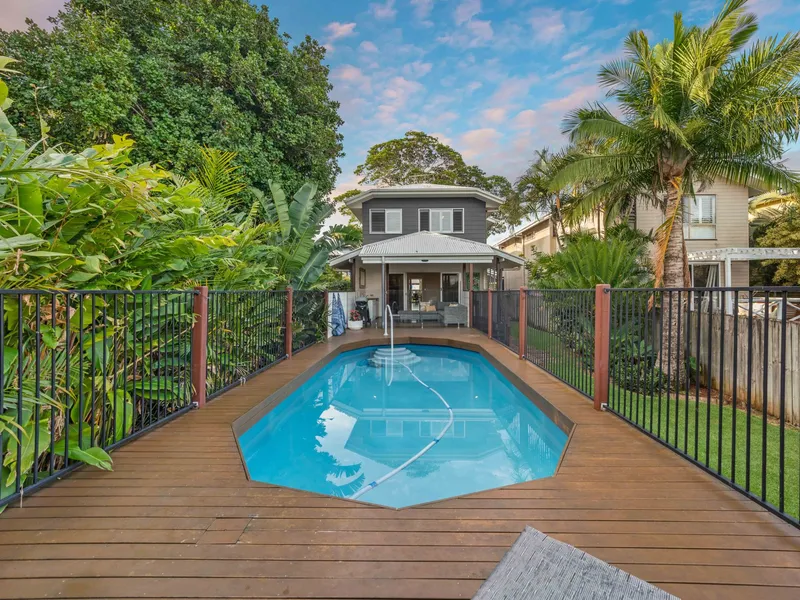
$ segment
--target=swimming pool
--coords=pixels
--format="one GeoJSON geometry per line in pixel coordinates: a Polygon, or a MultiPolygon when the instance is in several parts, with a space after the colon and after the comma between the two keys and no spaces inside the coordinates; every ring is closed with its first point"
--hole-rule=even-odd
{"type": "Polygon", "coordinates": [[[399,508],[554,475],[569,436],[479,353],[439,346],[406,345],[396,347],[396,362],[375,360],[376,346],[341,353],[239,436],[239,445],[252,480],[341,497],[357,497],[361,501],[399,508]],[[402,466],[428,445],[430,450],[372,489],[368,486],[402,466]]]}

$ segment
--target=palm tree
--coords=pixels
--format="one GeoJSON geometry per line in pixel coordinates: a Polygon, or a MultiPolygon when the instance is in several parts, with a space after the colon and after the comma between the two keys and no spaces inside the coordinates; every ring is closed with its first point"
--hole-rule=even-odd
{"type": "Polygon", "coordinates": [[[780,164],[785,142],[800,136],[800,84],[795,80],[800,70],[800,34],[756,41],[748,50],[741,52],[758,28],[755,15],[745,12],[746,0],[728,0],[718,17],[707,28],[685,27],[680,12],[674,16],[674,39],[651,46],[643,31],[631,32],[625,42],[627,57],[604,66],[598,76],[609,97],[618,102],[621,118],[600,102],[577,110],[566,116],[564,130],[574,143],[589,141],[600,144],[604,150],[598,153],[574,152],[550,181],[550,190],[594,182],[583,194],[583,202],[574,210],[587,212],[621,197],[646,197],[665,212],[665,222],[657,233],[656,284],[676,288],[688,283],[682,222],[682,198],[720,177],[736,184],[797,190],[800,177],[780,164]]]}
{"type": "Polygon", "coordinates": [[[523,209],[536,220],[545,215],[549,215],[555,226],[557,243],[561,248],[566,232],[565,225],[562,216],[562,207],[565,202],[569,203],[571,199],[567,191],[563,189],[550,189],[549,184],[563,157],[563,153],[553,153],[547,148],[535,151],[535,158],[524,173],[518,179],[515,183],[516,191],[523,209]]]}
{"type": "MultiPolygon", "coordinates": [[[[617,102],[621,118],[600,102],[577,110],[566,116],[564,130],[575,144],[587,140],[600,145],[604,151],[594,154],[579,151],[571,155],[549,183],[552,191],[570,185],[588,184],[583,196],[582,210],[586,211],[620,197],[646,197],[666,214],[664,223],[656,233],[655,284],[673,288],[688,285],[688,267],[682,225],[682,199],[716,179],[768,189],[797,190],[800,178],[780,163],[786,141],[797,140],[800,130],[800,83],[795,79],[800,71],[800,33],[756,41],[748,50],[742,50],[757,30],[757,17],[745,11],[746,0],[728,0],[717,17],[705,28],[684,26],[681,13],[675,13],[673,39],[652,46],[643,31],[630,32],[625,42],[627,57],[602,67],[598,77],[610,98],[617,102]]],[[[674,365],[682,364],[679,344],[667,335],[662,336],[662,352],[674,365]]],[[[667,325],[676,336],[678,310],[667,325]]]]}
{"type": "Polygon", "coordinates": [[[769,191],[761,194],[750,199],[748,207],[749,211],[749,217],[751,225],[758,225],[773,221],[783,215],[787,209],[793,206],[800,206],[800,196],[796,193],[783,193],[779,191],[769,191]]]}

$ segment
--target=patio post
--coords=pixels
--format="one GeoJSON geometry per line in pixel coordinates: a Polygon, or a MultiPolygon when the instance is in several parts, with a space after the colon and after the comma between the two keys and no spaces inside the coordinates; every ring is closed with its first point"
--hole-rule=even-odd
{"type": "Polygon", "coordinates": [[[208,333],[208,286],[198,286],[194,288],[196,292],[193,299],[193,307],[194,321],[192,326],[191,345],[191,369],[192,401],[198,408],[202,408],[206,402],[207,343],[208,333]]]}
{"type": "Polygon", "coordinates": [[[293,329],[293,289],[290,285],[287,289],[287,292],[285,310],[285,353],[288,359],[292,359],[293,329]]]}
{"type": "Polygon", "coordinates": [[[473,326],[473,319],[472,317],[474,304],[473,283],[473,264],[470,262],[469,267],[468,297],[469,298],[468,325],[471,329],[473,326]]]}
{"type": "Polygon", "coordinates": [[[521,286],[519,293],[519,332],[518,336],[519,352],[519,358],[524,360],[526,349],[527,317],[527,287],[521,286]]]}
{"type": "Polygon", "coordinates": [[[488,321],[487,334],[490,339],[492,338],[492,328],[493,330],[492,323],[493,319],[492,304],[492,290],[487,288],[488,306],[488,321]]]}
{"type": "Polygon", "coordinates": [[[595,333],[594,366],[593,378],[594,382],[594,410],[601,410],[608,404],[609,384],[609,364],[610,320],[610,307],[611,301],[610,286],[606,284],[598,284],[595,289],[595,333]]]}

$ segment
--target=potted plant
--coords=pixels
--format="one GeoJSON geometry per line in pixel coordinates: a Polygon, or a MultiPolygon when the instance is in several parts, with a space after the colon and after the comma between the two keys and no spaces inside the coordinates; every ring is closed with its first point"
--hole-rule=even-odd
{"type": "Polygon", "coordinates": [[[361,314],[356,310],[351,310],[349,314],[348,328],[354,330],[359,330],[363,328],[363,323],[361,314]]]}

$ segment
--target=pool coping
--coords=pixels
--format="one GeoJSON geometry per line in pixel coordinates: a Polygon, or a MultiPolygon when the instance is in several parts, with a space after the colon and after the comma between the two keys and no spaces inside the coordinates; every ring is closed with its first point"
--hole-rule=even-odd
{"type": "MultiPolygon", "coordinates": [[[[502,362],[479,345],[465,341],[452,339],[433,339],[406,335],[395,337],[395,345],[405,344],[450,347],[477,353],[485,359],[562,431],[568,436],[555,470],[551,476],[537,478],[529,481],[536,481],[548,479],[558,475],[576,429],[577,425],[545,398],[506,366],[502,362]]],[[[240,444],[239,436],[243,434],[334,359],[343,353],[367,347],[382,346],[389,346],[390,342],[372,338],[343,343],[321,357],[307,369],[233,421],[231,427],[237,449],[246,477],[251,483],[281,487],[288,489],[300,489],[262,482],[251,478],[240,444]]],[[[528,482],[520,482],[512,484],[490,488],[402,507],[394,507],[305,490],[301,490],[327,498],[334,498],[364,505],[381,507],[398,510],[423,506],[491,491],[510,488],[528,482]]]]}

